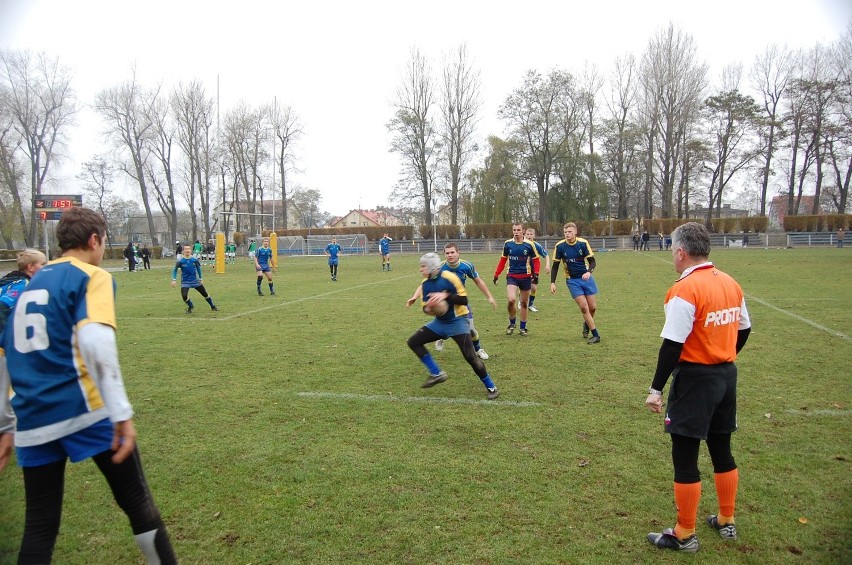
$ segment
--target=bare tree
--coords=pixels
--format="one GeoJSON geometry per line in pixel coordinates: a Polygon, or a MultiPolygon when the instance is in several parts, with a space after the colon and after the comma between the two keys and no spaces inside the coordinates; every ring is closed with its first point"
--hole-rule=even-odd
{"type": "Polygon", "coordinates": [[[832,132],[828,146],[829,154],[834,175],[835,187],[830,196],[832,202],[838,213],[845,213],[849,199],[850,180],[852,182],[852,22],[850,22],[844,34],[834,47],[836,70],[839,82],[839,88],[834,102],[832,132]]]}
{"type": "Polygon", "coordinates": [[[394,116],[386,126],[393,135],[391,150],[399,154],[403,163],[403,177],[400,182],[401,193],[422,199],[424,224],[431,226],[433,222],[432,202],[434,197],[433,188],[437,158],[439,150],[438,137],[431,114],[434,104],[435,90],[430,67],[425,57],[417,48],[413,47],[394,101],[394,116]]]}
{"type": "MultiPolygon", "coordinates": [[[[11,118],[12,130],[17,139],[14,143],[5,145],[6,150],[12,148],[12,152],[23,151],[29,160],[30,195],[26,196],[20,193],[21,185],[17,182],[7,186],[13,193],[14,207],[19,210],[26,244],[33,245],[37,237],[34,207],[30,206],[30,220],[28,230],[22,201],[43,193],[43,188],[48,180],[51,163],[60,159],[67,132],[73,124],[74,116],[78,110],[76,95],[71,87],[71,75],[69,70],[59,64],[59,60],[40,53],[34,56],[29,51],[10,51],[0,50],[0,79],[4,92],[0,100],[11,118]]],[[[7,167],[13,155],[3,161],[7,167]]]]}
{"type": "Polygon", "coordinates": [[[246,203],[246,211],[254,215],[249,215],[249,224],[252,235],[258,233],[258,215],[263,212],[258,206],[258,200],[262,198],[262,168],[268,157],[266,150],[269,132],[267,119],[269,115],[269,108],[253,109],[243,102],[227,113],[225,119],[225,136],[230,167],[235,177],[234,194],[235,207],[238,212],[243,212],[238,204],[241,199],[246,203]]]}
{"type": "Polygon", "coordinates": [[[287,178],[287,174],[295,169],[294,145],[301,137],[303,133],[303,126],[298,116],[289,105],[280,109],[276,103],[271,107],[269,119],[274,137],[274,146],[273,155],[277,164],[277,170],[280,181],[283,222],[283,229],[288,229],[289,204],[287,178]]]}
{"type": "Polygon", "coordinates": [[[461,45],[444,64],[440,94],[441,135],[448,172],[449,183],[447,195],[451,212],[451,224],[457,224],[460,205],[460,188],[467,162],[478,149],[474,137],[482,103],[481,96],[481,80],[479,71],[473,69],[468,53],[466,45],[461,45]]]}
{"type": "Polygon", "coordinates": [[[760,128],[760,133],[764,139],[765,148],[763,159],[760,199],[760,215],[765,217],[769,180],[772,173],[772,161],[777,147],[776,138],[779,134],[781,125],[780,106],[793,75],[794,61],[793,55],[787,48],[771,45],[763,54],[756,57],[750,76],[752,85],[762,95],[763,103],[763,124],[760,128]]]}
{"type": "MultiPolygon", "coordinates": [[[[152,134],[150,138],[150,146],[153,159],[146,160],[145,167],[149,182],[157,203],[165,218],[169,229],[169,241],[175,241],[176,235],[176,219],[177,205],[175,197],[174,164],[176,157],[173,153],[174,147],[175,126],[169,115],[169,103],[161,97],[156,97],[149,109],[149,118],[152,123],[152,134]]],[[[156,235],[152,233],[152,240],[156,246],[156,235]]]]}
{"type": "Polygon", "coordinates": [[[106,134],[113,142],[116,148],[125,151],[130,163],[121,163],[121,170],[136,181],[147,220],[149,232],[154,238],[156,233],[151,209],[146,171],[146,164],[151,152],[150,139],[156,134],[155,125],[151,120],[151,108],[158,96],[158,89],[148,90],[137,82],[135,69],[131,69],[131,78],[125,83],[102,90],[96,96],[94,108],[107,124],[106,134]]]}
{"type": "Polygon", "coordinates": [[[617,218],[623,220],[629,218],[629,202],[637,197],[636,176],[640,166],[639,157],[641,134],[638,124],[631,120],[631,114],[635,112],[637,101],[637,66],[635,57],[631,54],[615,59],[610,81],[610,90],[605,99],[607,110],[607,116],[603,121],[604,166],[611,185],[608,189],[614,197],[617,218]]]}
{"type": "Polygon", "coordinates": [[[212,126],[214,122],[214,101],[212,97],[208,97],[202,84],[196,80],[185,85],[181,84],[174,90],[170,99],[171,111],[177,125],[177,140],[186,160],[187,185],[185,191],[190,201],[190,210],[193,221],[193,238],[198,239],[198,214],[195,206],[196,198],[199,205],[201,228],[203,232],[203,239],[207,240],[212,236],[211,219],[211,180],[214,174],[212,126]]]}
{"type": "Polygon", "coordinates": [[[506,122],[510,140],[523,147],[525,176],[534,183],[538,197],[538,217],[543,234],[547,233],[548,211],[548,196],[551,186],[551,177],[555,172],[557,162],[567,156],[571,149],[572,137],[582,125],[574,78],[567,72],[554,68],[546,78],[535,71],[528,71],[524,78],[523,85],[512,92],[498,110],[498,117],[506,122]]]}
{"type": "Polygon", "coordinates": [[[82,170],[78,175],[87,196],[92,198],[96,203],[94,207],[107,221],[107,228],[106,237],[108,246],[112,248],[112,236],[110,226],[111,219],[108,214],[111,210],[111,204],[115,197],[111,190],[111,186],[114,170],[105,156],[96,154],[91,160],[83,163],[82,170]]]}
{"type": "Polygon", "coordinates": [[[650,40],[642,59],[642,74],[645,114],[651,126],[649,130],[649,163],[651,154],[659,174],[660,208],[661,216],[665,218],[671,217],[674,187],[676,183],[677,165],[688,141],[684,134],[690,130],[690,123],[697,118],[702,93],[707,81],[707,64],[697,61],[697,48],[693,37],[670,24],[666,29],[660,31],[650,40]]]}

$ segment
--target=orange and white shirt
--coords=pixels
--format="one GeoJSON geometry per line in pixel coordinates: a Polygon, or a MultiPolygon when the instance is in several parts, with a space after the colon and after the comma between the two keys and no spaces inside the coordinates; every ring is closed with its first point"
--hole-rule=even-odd
{"type": "Polygon", "coordinates": [[[666,296],[664,308],[666,318],[661,337],[684,345],[679,361],[709,365],[735,361],[736,357],[736,346],[738,331],[752,327],[741,287],[733,278],[714,267],[712,263],[706,262],[685,270],[679,279],[669,290],[666,296]]]}

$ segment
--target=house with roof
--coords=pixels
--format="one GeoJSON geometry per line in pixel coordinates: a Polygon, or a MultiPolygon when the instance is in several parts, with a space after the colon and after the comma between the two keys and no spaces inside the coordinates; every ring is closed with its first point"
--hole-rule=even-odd
{"type": "Polygon", "coordinates": [[[331,228],[354,227],[370,227],[393,226],[402,225],[402,222],[395,216],[384,210],[377,210],[353,209],[343,216],[332,218],[327,226],[331,228]]]}

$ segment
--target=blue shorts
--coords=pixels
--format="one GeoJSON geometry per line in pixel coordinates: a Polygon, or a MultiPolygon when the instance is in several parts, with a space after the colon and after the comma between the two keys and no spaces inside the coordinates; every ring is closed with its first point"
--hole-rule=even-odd
{"type": "Polygon", "coordinates": [[[470,323],[467,317],[457,317],[448,322],[440,320],[436,318],[424,326],[437,334],[444,340],[454,335],[467,334],[470,332],[470,323]]]}
{"type": "Polygon", "coordinates": [[[517,286],[521,291],[526,291],[531,290],[532,281],[532,277],[522,278],[516,278],[508,274],[506,281],[508,286],[509,285],[517,286]]]}
{"type": "Polygon", "coordinates": [[[267,266],[261,266],[261,268],[256,270],[258,272],[267,273],[272,271],[271,267],[267,266]]]}
{"type": "Polygon", "coordinates": [[[330,265],[338,265],[339,261],[339,259],[337,258],[329,258],[328,263],[330,265]]]}
{"type": "Polygon", "coordinates": [[[567,279],[566,284],[570,293],[571,293],[572,298],[576,298],[580,296],[589,296],[597,294],[598,290],[594,278],[590,276],[586,282],[581,278],[573,278],[567,279]]]}
{"type": "Polygon", "coordinates": [[[32,467],[44,465],[69,458],[74,463],[87,459],[110,449],[114,435],[114,425],[106,418],[86,428],[77,432],[53,441],[41,445],[24,447],[16,447],[17,464],[21,467],[32,467]]]}

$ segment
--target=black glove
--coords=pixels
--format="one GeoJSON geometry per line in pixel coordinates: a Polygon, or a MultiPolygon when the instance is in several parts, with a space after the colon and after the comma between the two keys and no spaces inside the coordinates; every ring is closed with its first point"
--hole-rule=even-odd
{"type": "Polygon", "coordinates": [[[539,281],[539,275],[537,274],[533,274],[532,277],[532,284],[536,284],[537,285],[539,281]]]}
{"type": "Polygon", "coordinates": [[[496,284],[498,282],[499,278],[498,274],[493,277],[493,283],[496,284]]]}

